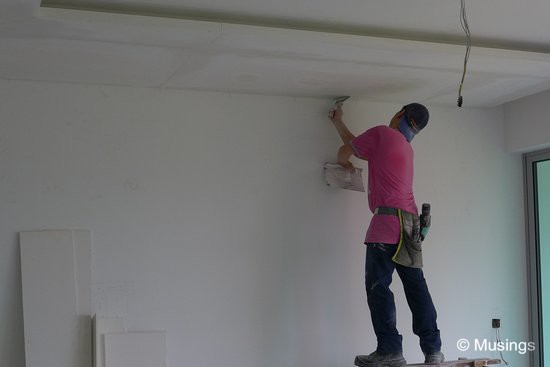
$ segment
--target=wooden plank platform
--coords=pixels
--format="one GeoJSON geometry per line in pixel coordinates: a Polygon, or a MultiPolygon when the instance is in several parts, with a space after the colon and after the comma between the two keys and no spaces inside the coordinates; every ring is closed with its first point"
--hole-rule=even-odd
{"type": "Polygon", "coordinates": [[[502,363],[500,359],[493,359],[480,358],[476,359],[462,359],[450,361],[446,361],[440,364],[430,364],[432,365],[420,363],[416,364],[408,364],[405,366],[426,367],[482,367],[492,365],[498,365],[502,363]]]}

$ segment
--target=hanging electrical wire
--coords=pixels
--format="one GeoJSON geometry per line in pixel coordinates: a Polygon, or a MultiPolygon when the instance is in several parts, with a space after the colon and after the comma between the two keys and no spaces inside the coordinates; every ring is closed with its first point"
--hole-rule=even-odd
{"type": "MultiPolygon", "coordinates": [[[[496,340],[499,345],[503,344],[500,336],[500,328],[496,328],[496,340]]],[[[499,350],[500,354],[500,355],[501,360],[506,364],[504,365],[509,366],[509,362],[506,361],[503,356],[502,351],[499,350]]]]}
{"type": "Polygon", "coordinates": [[[466,7],[465,0],[460,0],[461,4],[460,16],[460,20],[461,26],[464,31],[466,35],[466,51],[464,59],[463,72],[459,88],[458,97],[458,107],[462,107],[463,101],[462,90],[466,73],[467,68],[467,64],[469,59],[471,47],[471,35],[468,23],[466,11],[466,7]]]}

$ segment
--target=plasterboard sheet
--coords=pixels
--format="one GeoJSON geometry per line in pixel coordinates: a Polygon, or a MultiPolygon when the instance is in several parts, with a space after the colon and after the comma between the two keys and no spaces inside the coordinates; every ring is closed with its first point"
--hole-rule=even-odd
{"type": "Polygon", "coordinates": [[[125,332],[124,326],[122,318],[105,318],[94,316],[92,321],[93,335],[93,367],[105,367],[105,334],[112,333],[121,333],[125,332]]]}
{"type": "Polygon", "coordinates": [[[165,332],[132,332],[130,333],[117,333],[105,334],[105,367],[166,367],[165,359],[166,352],[165,341],[165,332]]]}
{"type": "Polygon", "coordinates": [[[48,81],[62,81],[72,83],[82,83],[130,86],[159,87],[178,69],[188,56],[188,52],[175,49],[128,44],[122,44],[102,42],[87,42],[78,40],[38,39],[33,38],[23,39],[0,38],[0,50],[3,56],[0,62],[0,78],[48,81]],[[37,52],[41,55],[39,65],[31,60],[37,52]]]}
{"type": "Polygon", "coordinates": [[[91,265],[91,236],[88,231],[33,231],[20,233],[24,328],[26,367],[58,367],[91,366],[91,343],[90,316],[83,313],[91,307],[89,298],[91,265]]]}

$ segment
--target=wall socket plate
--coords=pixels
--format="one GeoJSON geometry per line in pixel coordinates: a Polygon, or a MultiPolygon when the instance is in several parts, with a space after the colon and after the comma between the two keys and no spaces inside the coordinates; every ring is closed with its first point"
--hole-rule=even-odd
{"type": "Polygon", "coordinates": [[[500,319],[492,319],[492,328],[500,328],[500,319]]]}

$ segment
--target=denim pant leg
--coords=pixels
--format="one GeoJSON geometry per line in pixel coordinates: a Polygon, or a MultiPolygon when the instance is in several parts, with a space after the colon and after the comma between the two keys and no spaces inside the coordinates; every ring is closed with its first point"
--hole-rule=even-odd
{"type": "Polygon", "coordinates": [[[394,296],[389,287],[392,281],[392,275],[395,268],[395,264],[391,259],[397,248],[395,245],[389,245],[374,243],[368,243],[367,247],[365,267],[365,281],[368,305],[370,310],[371,318],[373,326],[377,339],[377,350],[382,353],[387,353],[402,352],[402,337],[398,332],[396,325],[396,310],[394,300],[394,296]]]}
{"type": "Polygon", "coordinates": [[[413,331],[420,339],[420,346],[423,352],[427,354],[440,351],[441,347],[440,331],[438,330],[436,320],[437,316],[436,311],[423,274],[422,269],[406,267],[396,264],[397,271],[402,281],[407,301],[412,314],[413,322],[413,331]]]}

